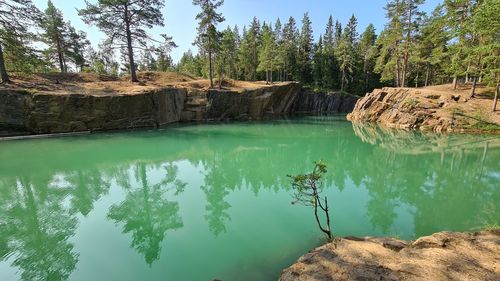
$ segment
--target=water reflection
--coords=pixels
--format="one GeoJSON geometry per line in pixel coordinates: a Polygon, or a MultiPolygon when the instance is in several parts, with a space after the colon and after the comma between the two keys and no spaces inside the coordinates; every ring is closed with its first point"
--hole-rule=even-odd
{"type": "Polygon", "coordinates": [[[77,221],[68,208],[62,202],[68,190],[64,188],[51,187],[49,178],[20,177],[15,179],[8,179],[2,178],[2,192],[0,198],[0,227],[0,243],[2,247],[0,252],[2,259],[10,259],[12,266],[20,268],[22,280],[65,280],[75,268],[79,255],[73,251],[73,245],[67,242],[68,237],[72,235],[76,227],[77,221]]]}
{"type": "Polygon", "coordinates": [[[186,184],[176,178],[177,172],[177,167],[173,165],[169,164],[163,167],[165,170],[165,178],[160,182],[156,184],[150,184],[147,179],[146,164],[142,161],[134,167],[134,173],[138,188],[131,188],[129,182],[124,183],[123,180],[128,181],[128,177],[123,178],[119,181],[127,191],[126,199],[119,204],[114,205],[109,209],[108,217],[117,223],[123,224],[123,233],[132,233],[132,239],[131,246],[144,256],[146,262],[149,266],[158,259],[161,247],[160,244],[163,240],[167,231],[179,228],[183,226],[182,220],[178,213],[179,211],[179,203],[171,201],[167,198],[167,192],[174,188],[176,196],[185,189],[186,184]]]}
{"type": "MultiPolygon", "coordinates": [[[[50,161],[22,143],[4,143],[10,147],[0,151],[1,159],[18,159],[0,162],[0,258],[21,272],[22,280],[66,280],[75,269],[79,258],[70,239],[75,236],[80,218],[91,216],[97,202],[112,195],[110,189],[115,184],[124,193],[123,198],[112,202],[107,210],[107,219],[131,238],[130,247],[140,254],[149,267],[158,260],[168,232],[185,227],[187,213],[181,211],[183,203],[191,213],[190,201],[180,199],[187,189],[200,189],[205,202],[203,217],[212,236],[222,238],[229,232],[239,230],[229,228],[232,213],[242,207],[232,196],[246,189],[256,196],[263,194],[277,194],[290,188],[286,175],[307,172],[314,160],[323,159],[331,172],[326,177],[326,184],[337,197],[349,192],[369,195],[366,204],[348,202],[347,209],[334,208],[334,216],[338,222],[347,221],[352,212],[361,209],[372,225],[363,225],[360,235],[381,234],[399,235],[398,219],[405,214],[413,227],[404,233],[405,237],[425,235],[439,230],[469,230],[485,224],[498,223],[500,195],[499,138],[488,136],[448,136],[389,130],[372,126],[351,126],[347,123],[340,123],[334,127],[324,120],[307,119],[303,122],[272,123],[261,127],[248,125],[173,129],[171,134],[157,133],[137,133],[115,137],[108,143],[106,138],[97,136],[74,143],[70,141],[46,141],[45,152],[50,154],[50,161]],[[188,177],[199,178],[199,186],[180,178],[179,160],[184,160],[202,172],[198,175],[193,173],[188,177]]],[[[337,225],[333,229],[351,235],[350,225],[337,225]]],[[[293,221],[269,227],[284,228],[293,221]]],[[[272,209],[269,213],[284,211],[272,209]]],[[[284,195],[282,201],[291,200],[284,195]]]]}

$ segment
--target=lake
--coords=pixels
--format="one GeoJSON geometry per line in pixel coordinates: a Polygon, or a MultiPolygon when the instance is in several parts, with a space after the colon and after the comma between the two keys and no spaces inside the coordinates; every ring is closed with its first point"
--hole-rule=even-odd
{"type": "Polygon", "coordinates": [[[329,169],[322,185],[330,203],[333,233],[342,236],[387,235],[410,239],[444,230],[469,231],[500,222],[500,136],[477,135],[441,135],[391,130],[372,126],[354,126],[342,116],[316,116],[260,122],[225,123],[176,126],[155,130],[103,133],[71,137],[0,142],[0,280],[224,280],[277,280],[282,269],[290,265],[301,255],[324,242],[324,237],[316,225],[311,207],[291,205],[293,192],[287,175],[309,172],[313,167],[313,161],[322,159],[329,169]]]}

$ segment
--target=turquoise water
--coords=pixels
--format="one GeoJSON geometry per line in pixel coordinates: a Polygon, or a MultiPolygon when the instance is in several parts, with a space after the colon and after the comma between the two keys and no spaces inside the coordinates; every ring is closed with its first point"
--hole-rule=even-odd
{"type": "Polygon", "coordinates": [[[276,280],[281,271],[301,255],[324,241],[309,207],[291,205],[292,192],[286,175],[308,172],[314,160],[323,159],[329,168],[324,185],[332,210],[334,235],[389,235],[409,239],[443,230],[467,231],[498,223],[500,219],[500,143],[499,137],[458,135],[444,136],[385,130],[372,126],[354,127],[342,117],[305,117],[297,119],[255,123],[237,123],[179,126],[162,130],[108,133],[62,138],[0,142],[0,280],[266,280],[276,280]]]}

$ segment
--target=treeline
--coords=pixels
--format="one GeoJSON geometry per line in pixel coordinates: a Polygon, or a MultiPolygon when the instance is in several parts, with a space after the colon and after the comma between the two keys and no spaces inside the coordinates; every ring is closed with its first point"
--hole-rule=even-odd
{"type": "Polygon", "coordinates": [[[94,51],[83,31],[77,31],[63,17],[61,12],[49,0],[47,9],[42,13],[28,0],[0,0],[0,72],[3,83],[9,81],[8,72],[89,71],[101,74],[130,74],[132,81],[138,81],[136,70],[178,71],[196,76],[210,78],[212,88],[215,82],[221,86],[224,79],[280,81],[295,80],[320,90],[337,90],[361,94],[381,86],[414,87],[448,83],[479,83],[498,84],[500,79],[500,0],[446,0],[429,15],[420,10],[425,0],[388,0],[386,6],[387,23],[379,35],[371,23],[361,33],[354,15],[345,23],[329,18],[323,33],[315,41],[309,15],[305,14],[299,24],[292,16],[285,22],[261,22],[255,17],[247,26],[219,28],[226,18],[217,11],[223,4],[224,0],[193,0],[193,4],[200,7],[200,13],[195,17],[199,24],[198,34],[193,43],[199,50],[197,54],[187,51],[175,66],[168,52],[177,45],[163,33],[160,40],[149,35],[147,30],[164,24],[161,10],[164,6],[164,0],[135,0],[86,2],[87,7],[78,11],[85,23],[96,26],[108,36],[94,51]],[[43,42],[46,48],[41,50],[35,48],[36,42],[43,42]]]}
{"type": "Polygon", "coordinates": [[[387,21],[385,28],[378,35],[373,25],[369,25],[359,34],[357,20],[354,14],[347,23],[341,23],[330,17],[322,35],[314,42],[310,16],[305,13],[300,28],[292,16],[284,24],[278,19],[273,23],[261,22],[256,18],[247,26],[216,30],[216,26],[225,19],[215,11],[224,1],[205,0],[193,2],[201,7],[199,35],[196,42],[201,52],[195,55],[190,51],[185,52],[177,66],[178,71],[209,78],[216,77],[221,82],[224,77],[242,80],[265,80],[270,83],[274,81],[296,80],[318,89],[336,89],[354,93],[364,93],[376,87],[387,85],[400,87],[421,86],[451,82],[475,82],[498,83],[500,78],[500,16],[500,0],[446,0],[429,15],[420,10],[425,0],[389,0],[385,6],[387,21]]]}

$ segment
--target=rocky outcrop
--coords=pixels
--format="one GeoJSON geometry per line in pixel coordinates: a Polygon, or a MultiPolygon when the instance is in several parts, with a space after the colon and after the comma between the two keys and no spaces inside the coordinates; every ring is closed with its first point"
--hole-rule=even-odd
{"type": "Polygon", "coordinates": [[[122,95],[103,95],[69,94],[35,93],[12,91],[5,91],[0,94],[0,130],[7,134],[13,134],[11,132],[39,134],[120,129],[144,127],[153,127],[179,121],[182,107],[186,94],[186,89],[161,89],[146,93],[122,95]]]}
{"type": "Polygon", "coordinates": [[[92,94],[31,92],[18,90],[0,90],[0,136],[31,134],[41,134],[138,128],[143,127],[156,127],[171,123],[178,122],[225,120],[250,120],[270,118],[297,113],[317,113],[350,112],[357,98],[348,95],[312,93],[304,90],[299,83],[290,82],[261,87],[242,91],[218,90],[206,90],[194,88],[164,88],[133,94],[100,93],[92,94]]]}
{"type": "Polygon", "coordinates": [[[133,94],[117,94],[113,93],[103,94],[45,93],[33,93],[17,90],[4,90],[0,92],[0,136],[31,134],[40,134],[137,128],[144,127],[156,127],[176,122],[246,119],[259,119],[291,114],[293,109],[293,105],[302,89],[299,83],[284,83],[240,92],[217,90],[206,91],[189,88],[164,88],[151,91],[133,94]]]}
{"type": "Polygon", "coordinates": [[[363,122],[375,122],[391,128],[416,129],[424,131],[444,132],[445,131],[470,131],[479,130],[487,128],[491,131],[500,129],[500,124],[496,124],[496,121],[488,120],[485,112],[481,109],[482,105],[485,101],[477,100],[469,100],[465,97],[448,92],[435,91],[426,89],[396,88],[384,88],[375,90],[357,102],[352,113],[346,117],[354,123],[363,122]],[[486,116],[478,116],[483,113],[486,116]]]}
{"type": "Polygon", "coordinates": [[[300,92],[300,93],[296,101],[293,106],[293,111],[297,113],[347,113],[352,112],[358,98],[358,97],[352,95],[337,93],[336,92],[330,93],[315,93],[308,90],[304,90],[300,92]]]}
{"type": "Polygon", "coordinates": [[[441,232],[409,242],[391,238],[376,238],[372,237],[358,238],[344,238],[317,248],[299,259],[297,263],[284,270],[279,280],[284,281],[345,280],[500,280],[500,229],[473,233],[463,233],[441,232]]]}
{"type": "Polygon", "coordinates": [[[241,92],[218,90],[211,90],[203,92],[195,90],[189,92],[187,98],[182,114],[181,121],[231,120],[241,120],[269,118],[284,115],[290,115],[293,111],[293,105],[301,91],[302,87],[297,83],[287,83],[279,85],[263,87],[258,89],[248,90],[241,92]]]}

